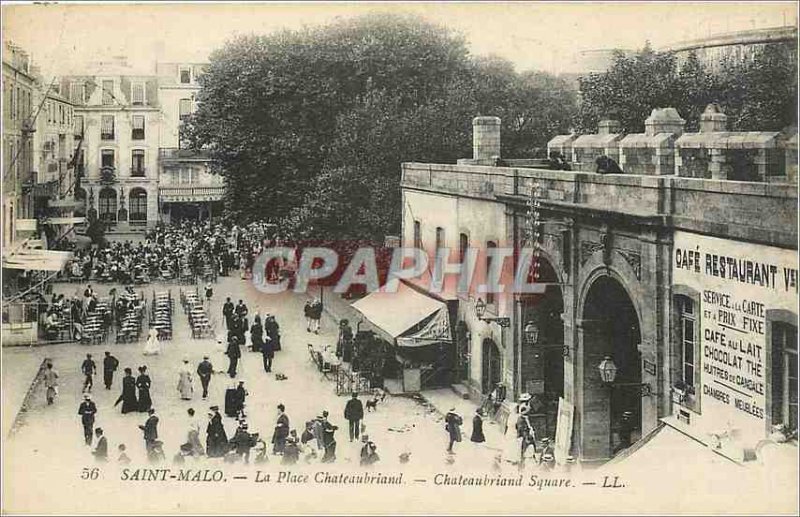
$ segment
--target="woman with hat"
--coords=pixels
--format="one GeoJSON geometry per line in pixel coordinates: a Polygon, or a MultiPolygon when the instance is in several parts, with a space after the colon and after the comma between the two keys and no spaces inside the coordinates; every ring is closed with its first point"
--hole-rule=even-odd
{"type": "Polygon", "coordinates": [[[139,374],[136,380],[136,386],[138,389],[138,396],[139,412],[147,412],[152,406],[152,400],[150,394],[151,380],[147,372],[147,367],[143,365],[138,368],[139,374]]]}
{"type": "Polygon", "coordinates": [[[124,370],[124,376],[122,380],[122,393],[115,403],[115,407],[122,401],[122,414],[133,412],[138,410],[138,403],[136,395],[136,380],[132,375],[132,369],[127,367],[124,370]]]}
{"type": "Polygon", "coordinates": [[[179,372],[179,380],[177,386],[178,391],[182,400],[191,400],[193,395],[193,381],[192,372],[190,367],[188,358],[183,358],[183,364],[179,372]]]}
{"type": "Polygon", "coordinates": [[[483,431],[483,417],[481,408],[477,408],[475,414],[473,418],[473,426],[472,430],[471,441],[475,443],[482,443],[486,441],[483,431]]]}
{"type": "Polygon", "coordinates": [[[521,440],[517,432],[517,422],[520,417],[519,411],[521,406],[521,403],[515,403],[511,409],[506,422],[506,427],[504,435],[504,440],[503,457],[505,461],[516,465],[520,460],[521,440]]]}
{"type": "Polygon", "coordinates": [[[222,457],[227,453],[228,445],[228,441],[218,406],[211,406],[210,410],[208,414],[209,419],[209,423],[207,427],[207,440],[206,449],[209,457],[222,457]]]}
{"type": "Polygon", "coordinates": [[[455,411],[455,406],[448,411],[445,417],[445,428],[448,433],[449,441],[447,451],[449,453],[453,453],[453,446],[455,442],[461,442],[462,439],[460,426],[463,424],[463,419],[455,411]]]}

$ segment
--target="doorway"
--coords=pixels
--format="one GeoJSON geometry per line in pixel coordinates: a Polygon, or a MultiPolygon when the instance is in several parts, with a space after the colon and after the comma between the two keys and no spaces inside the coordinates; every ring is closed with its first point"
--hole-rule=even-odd
{"type": "Polygon", "coordinates": [[[489,394],[496,384],[502,382],[502,356],[495,342],[488,338],[483,340],[482,347],[482,380],[481,389],[483,394],[489,394]]]}

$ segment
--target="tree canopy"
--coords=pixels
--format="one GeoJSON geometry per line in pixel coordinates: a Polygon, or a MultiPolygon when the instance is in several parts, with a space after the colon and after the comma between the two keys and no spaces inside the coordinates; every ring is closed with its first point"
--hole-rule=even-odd
{"type": "Polygon", "coordinates": [[[635,55],[616,54],[610,67],[605,73],[588,75],[579,79],[581,103],[575,119],[575,126],[580,133],[596,132],[598,122],[605,118],[618,120],[627,134],[644,132],[644,122],[654,107],[675,107],[687,122],[686,131],[698,130],[700,115],[709,103],[716,102],[728,116],[728,129],[732,131],[780,131],[789,126],[796,126],[797,94],[797,71],[796,58],[789,46],[777,42],[756,48],[750,60],[730,57],[722,61],[716,69],[710,71],[692,51],[680,66],[673,54],[653,52],[648,45],[635,55]]]}
{"type": "Polygon", "coordinates": [[[280,222],[292,234],[299,237],[378,238],[398,231],[400,216],[400,163],[406,161],[451,162],[471,155],[471,119],[479,115],[497,115],[503,120],[503,156],[531,156],[553,136],[568,129],[576,106],[576,95],[563,80],[541,73],[518,74],[510,63],[498,58],[473,59],[461,35],[411,16],[370,15],[316,28],[265,35],[240,36],[213,53],[205,74],[201,76],[198,108],[185,129],[192,146],[210,153],[214,171],[226,177],[225,212],[236,221],[267,219],[280,222]]]}

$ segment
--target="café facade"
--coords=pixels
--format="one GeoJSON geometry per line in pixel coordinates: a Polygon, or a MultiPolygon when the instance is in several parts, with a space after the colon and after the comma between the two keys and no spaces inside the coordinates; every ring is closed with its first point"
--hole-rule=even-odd
{"type": "MultiPolygon", "coordinates": [[[[506,396],[495,418],[504,423],[515,400],[525,392],[535,397],[535,423],[539,435],[555,436],[567,453],[588,464],[602,463],[644,443],[666,425],[737,462],[748,462],[768,438],[790,443],[797,426],[797,185],[789,182],[745,181],[672,175],[667,167],[658,167],[653,174],[598,174],[588,171],[551,170],[534,160],[500,160],[499,118],[481,117],[474,120],[474,156],[456,164],[402,163],[403,245],[424,248],[432,257],[435,249],[450,248],[451,262],[459,262],[466,248],[535,248],[538,256],[530,276],[543,286],[535,294],[485,293],[474,286],[467,292],[453,292],[451,383],[479,403],[500,384],[506,396]]],[[[515,253],[503,260],[503,274],[512,277],[520,257],[515,253]]],[[[478,256],[475,277],[487,276],[492,258],[478,256]]],[[[653,117],[653,135],[674,131],[674,124],[659,128],[660,117],[653,117]]]]}

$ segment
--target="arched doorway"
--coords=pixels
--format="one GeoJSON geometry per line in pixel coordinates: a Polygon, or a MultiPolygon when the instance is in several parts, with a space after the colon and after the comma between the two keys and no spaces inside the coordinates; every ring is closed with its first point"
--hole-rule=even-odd
{"type": "Polygon", "coordinates": [[[583,456],[588,459],[600,459],[609,458],[639,439],[642,427],[641,409],[642,401],[641,392],[637,385],[641,382],[641,356],[638,346],[641,342],[640,325],[638,315],[629,295],[619,281],[609,276],[601,276],[592,283],[585,298],[582,314],[583,346],[583,456]],[[606,355],[612,359],[617,368],[616,378],[612,386],[603,385],[598,367],[606,355]]]}
{"type": "Polygon", "coordinates": [[[483,394],[489,394],[496,384],[502,382],[502,356],[499,349],[493,339],[485,338],[482,344],[482,380],[481,389],[483,394]]]}
{"type": "MultiPolygon", "coordinates": [[[[538,269],[539,277],[536,281],[549,284],[543,294],[521,294],[520,299],[522,348],[521,359],[521,389],[532,395],[532,406],[546,428],[536,430],[551,438],[555,434],[559,398],[564,395],[564,324],[561,316],[564,311],[563,295],[556,272],[550,262],[540,256],[538,269]],[[538,330],[535,342],[530,341],[525,332],[525,327],[530,323],[538,330]]],[[[532,274],[529,274],[528,282],[533,282],[532,274]]]]}
{"type": "Polygon", "coordinates": [[[146,190],[140,187],[132,188],[129,194],[129,222],[132,224],[146,224],[147,220],[147,204],[148,198],[146,190]]]}
{"type": "Polygon", "coordinates": [[[116,222],[117,212],[117,194],[114,189],[106,187],[99,192],[99,206],[98,215],[99,219],[105,222],[116,222]]]}

